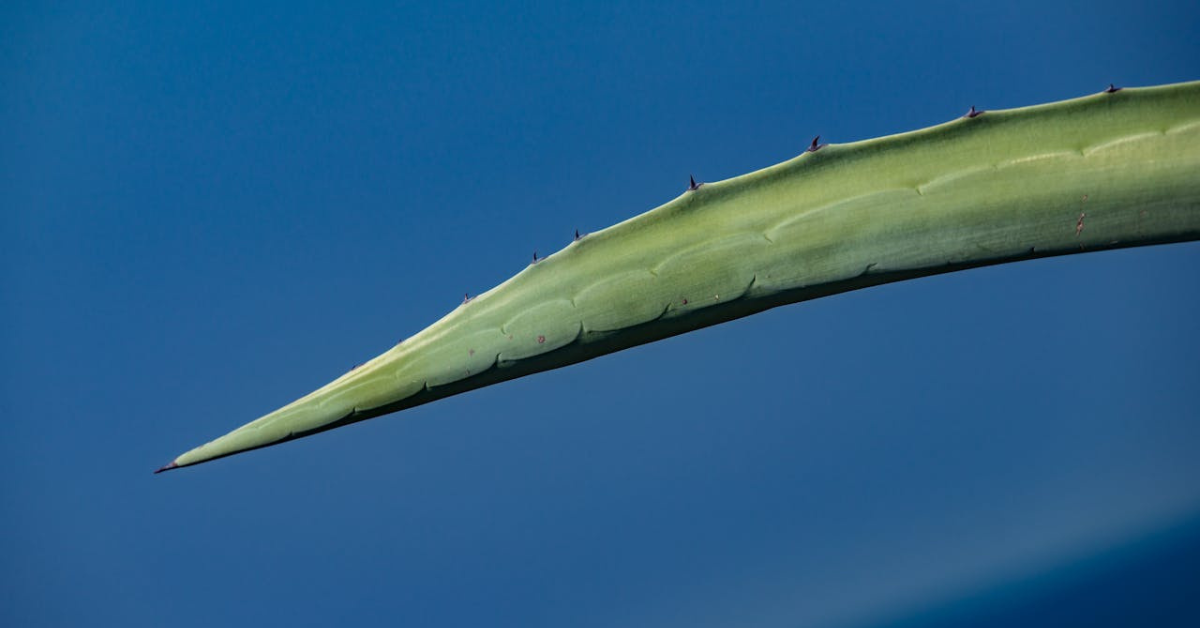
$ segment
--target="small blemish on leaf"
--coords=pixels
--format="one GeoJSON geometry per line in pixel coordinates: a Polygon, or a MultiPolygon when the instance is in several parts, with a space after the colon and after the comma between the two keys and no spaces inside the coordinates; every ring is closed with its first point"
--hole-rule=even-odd
{"type": "Polygon", "coordinates": [[[544,335],[540,335],[536,338],[539,344],[544,344],[545,340],[546,339],[544,335]]]}

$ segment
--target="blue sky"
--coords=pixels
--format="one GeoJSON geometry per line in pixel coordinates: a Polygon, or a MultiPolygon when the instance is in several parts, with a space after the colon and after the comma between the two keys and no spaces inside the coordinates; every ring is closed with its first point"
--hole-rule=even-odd
{"type": "Polygon", "coordinates": [[[1198,79],[1195,4],[1040,2],[986,3],[619,3],[500,8],[479,4],[393,5],[118,3],[115,7],[5,5],[0,15],[0,421],[0,624],[15,625],[810,626],[939,625],[948,616],[1062,626],[1053,613],[1095,612],[1093,626],[1167,608],[1158,625],[1194,625],[1199,519],[1200,246],[1184,244],[1035,261],[889,285],[785,308],[292,443],[157,477],[149,472],[178,454],[314,389],[520,270],[530,257],[674,198],[688,181],[724,179],[792,157],[816,134],[837,143],[929,126],[965,112],[1054,101],[1104,89],[1198,79]]]}

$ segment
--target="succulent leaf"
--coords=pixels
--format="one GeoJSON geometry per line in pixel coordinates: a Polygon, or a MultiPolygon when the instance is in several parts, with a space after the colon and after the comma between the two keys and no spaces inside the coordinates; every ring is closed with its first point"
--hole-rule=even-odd
{"type": "Polygon", "coordinates": [[[1148,88],[1109,90],[1083,98],[1011,110],[978,110],[932,128],[847,144],[812,144],[794,159],[730,180],[691,185],[678,199],[604,230],[579,237],[564,249],[531,265],[498,287],[465,301],[436,323],[311,394],[182,455],[161,470],[187,466],[386,414],[513,378],[555,368],[779,306],[879,284],[988,265],[1065,254],[1200,239],[1200,81],[1148,88]]]}

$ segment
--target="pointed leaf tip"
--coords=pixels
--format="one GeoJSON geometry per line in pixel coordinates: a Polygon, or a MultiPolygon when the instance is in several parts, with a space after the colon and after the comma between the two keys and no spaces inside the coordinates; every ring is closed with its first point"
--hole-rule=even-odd
{"type": "Polygon", "coordinates": [[[172,461],[172,462],[154,471],[154,474],[158,474],[166,471],[178,468],[177,462],[172,461]]]}

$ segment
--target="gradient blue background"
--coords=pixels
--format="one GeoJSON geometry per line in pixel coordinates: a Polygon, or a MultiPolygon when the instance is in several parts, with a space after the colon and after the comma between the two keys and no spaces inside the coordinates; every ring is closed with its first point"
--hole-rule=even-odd
{"type": "Polygon", "coordinates": [[[78,6],[7,3],[0,11],[0,556],[0,624],[7,626],[738,626],[1167,625],[1200,625],[1200,289],[1200,245],[1184,244],[1023,263],[897,284],[802,304],[266,450],[160,476],[149,473],[178,454],[308,392],[522,269],[535,249],[545,255],[567,244],[574,230],[597,230],[675,197],[688,181],[731,177],[794,156],[816,135],[837,143],[919,128],[960,116],[969,106],[996,109],[1074,97],[1117,85],[1148,85],[1200,78],[1200,19],[1194,2],[745,3],[688,2],[505,8],[471,4],[331,8],[321,3],[78,6]]]}

